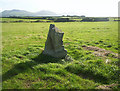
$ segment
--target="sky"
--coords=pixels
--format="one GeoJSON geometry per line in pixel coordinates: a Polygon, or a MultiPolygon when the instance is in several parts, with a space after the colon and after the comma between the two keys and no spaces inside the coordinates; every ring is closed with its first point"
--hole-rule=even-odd
{"type": "Polygon", "coordinates": [[[15,9],[24,10],[32,12],[37,12],[43,10],[48,10],[54,12],[58,14],[65,15],[84,15],[88,17],[117,17],[118,15],[118,4],[119,0],[0,0],[0,12],[4,11],[5,10],[10,10],[15,9]]]}

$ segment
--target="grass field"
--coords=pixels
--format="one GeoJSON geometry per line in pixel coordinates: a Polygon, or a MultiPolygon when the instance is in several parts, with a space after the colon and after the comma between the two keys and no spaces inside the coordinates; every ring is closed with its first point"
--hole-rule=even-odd
{"type": "Polygon", "coordinates": [[[118,89],[118,73],[119,69],[118,64],[119,63],[117,58],[115,58],[113,54],[110,54],[104,57],[96,56],[93,53],[95,52],[92,50],[86,50],[81,46],[92,46],[97,47],[114,52],[114,53],[118,53],[118,22],[63,22],[59,23],[52,23],[54,24],[60,29],[64,32],[64,36],[63,40],[65,48],[67,51],[72,60],[66,59],[57,59],[47,56],[43,55],[42,52],[44,49],[45,45],[45,41],[46,41],[50,23],[3,23],[2,26],[2,48],[3,46],[2,57],[3,89],[57,89],[103,89],[101,88],[110,89],[118,89]],[[107,62],[106,64],[106,60],[110,60],[107,62]]]}
{"type": "Polygon", "coordinates": [[[25,19],[13,18],[0,18],[1,21],[12,22],[29,22],[42,21],[49,21],[51,20],[43,19],[25,19]]]}

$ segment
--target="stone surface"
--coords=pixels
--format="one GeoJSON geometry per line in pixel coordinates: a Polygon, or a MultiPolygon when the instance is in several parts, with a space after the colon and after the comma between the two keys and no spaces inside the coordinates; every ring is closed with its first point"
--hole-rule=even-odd
{"type": "Polygon", "coordinates": [[[63,39],[64,32],[63,32],[59,29],[57,27],[56,28],[54,24],[50,24],[48,35],[45,45],[45,50],[44,48],[43,54],[46,54],[56,58],[65,58],[65,57],[67,54],[67,52],[64,48],[62,39],[63,39]]]}

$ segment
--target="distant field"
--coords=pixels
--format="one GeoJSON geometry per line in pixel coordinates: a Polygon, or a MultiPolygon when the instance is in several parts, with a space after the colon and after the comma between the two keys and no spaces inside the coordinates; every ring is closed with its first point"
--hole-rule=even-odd
{"type": "Polygon", "coordinates": [[[48,88],[63,89],[99,89],[102,87],[106,89],[118,89],[118,59],[114,54],[110,54],[110,53],[104,56],[95,56],[93,50],[86,50],[82,47],[87,46],[98,47],[112,52],[117,54],[118,52],[118,22],[108,21],[110,22],[61,22],[57,23],[51,22],[54,24],[60,29],[64,32],[63,42],[66,50],[68,51],[68,55],[72,57],[73,61],[71,61],[64,59],[57,59],[46,56],[41,54],[44,49],[45,45],[45,41],[46,41],[50,23],[3,23],[2,26],[2,43],[3,49],[2,56],[3,78],[3,89],[44,89],[48,88]],[[106,88],[105,85],[109,85],[106,88]],[[113,86],[110,85],[113,84],[113,86]]]}
{"type": "MultiPolygon", "coordinates": [[[[13,23],[18,22],[16,23],[23,22],[30,23],[30,22],[34,23],[32,22],[53,22],[57,20],[57,19],[61,19],[62,18],[62,23],[64,21],[65,23],[67,18],[68,19],[67,23],[68,21],[71,22],[82,22],[80,21],[85,22],[87,22],[85,20],[86,18],[90,18],[90,19],[94,18],[98,18],[97,19],[99,22],[102,18],[103,21],[101,22],[105,22],[105,19],[103,18],[107,18],[105,17],[78,17],[80,16],[72,17],[73,16],[69,17],[64,17],[66,16],[62,17],[59,16],[60,17],[14,17],[12,18],[8,17],[4,18],[0,18],[0,22],[5,23],[11,23],[15,22],[13,23]],[[84,21],[81,20],[83,20],[84,18],[84,21]]],[[[107,17],[109,20],[110,21],[117,21],[120,20],[116,17],[108,17],[110,18],[107,17]]],[[[94,20],[96,19],[92,19],[94,20]]],[[[57,22],[59,22],[58,20],[57,22]]],[[[89,22],[91,22],[90,20],[89,22]]]]}
{"type": "Polygon", "coordinates": [[[13,18],[0,18],[0,20],[8,22],[13,22],[17,21],[21,22],[19,21],[23,22],[27,22],[28,20],[28,22],[33,21],[49,21],[51,20],[43,19],[25,19],[13,18]]]}

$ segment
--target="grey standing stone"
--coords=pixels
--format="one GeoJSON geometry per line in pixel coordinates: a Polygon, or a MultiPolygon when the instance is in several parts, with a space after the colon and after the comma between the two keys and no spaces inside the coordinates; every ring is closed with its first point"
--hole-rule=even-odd
{"type": "Polygon", "coordinates": [[[54,24],[50,24],[48,36],[45,44],[45,50],[44,48],[43,54],[49,55],[56,58],[65,58],[65,57],[67,54],[67,52],[64,48],[62,39],[63,39],[64,32],[63,32],[59,29],[57,27],[56,28],[54,24]]]}

